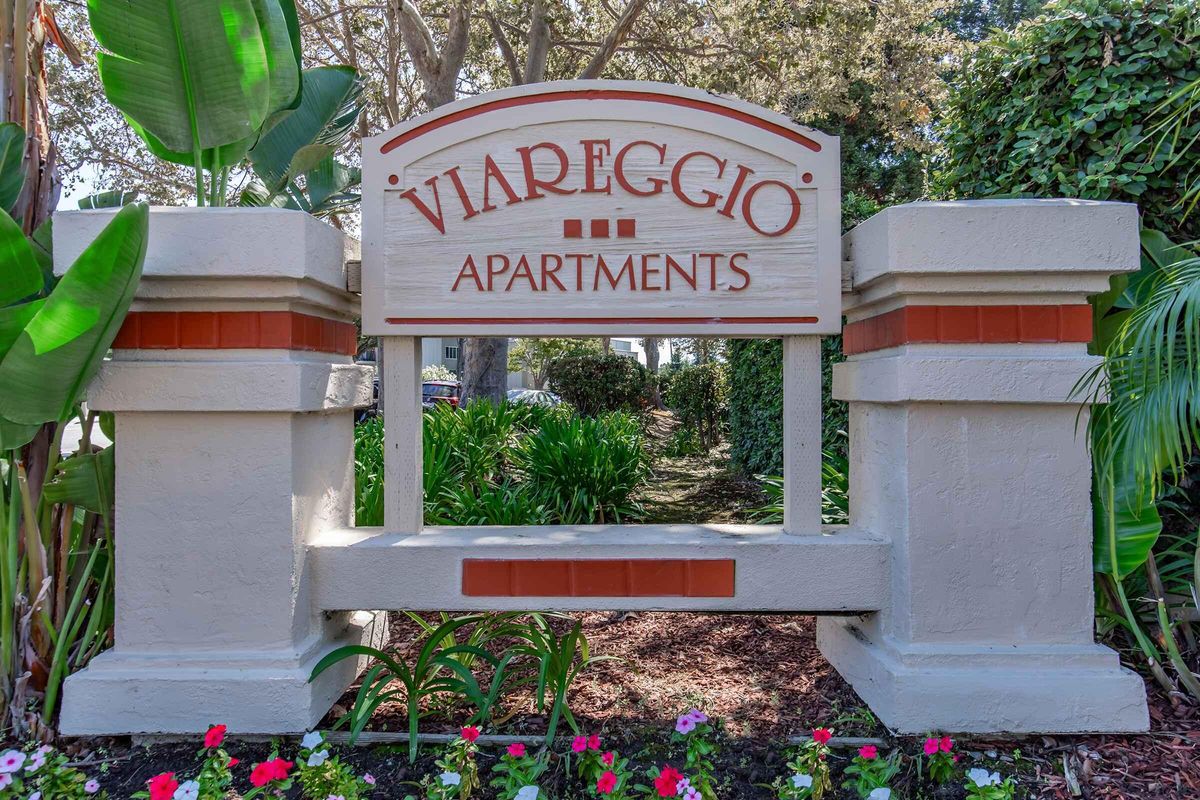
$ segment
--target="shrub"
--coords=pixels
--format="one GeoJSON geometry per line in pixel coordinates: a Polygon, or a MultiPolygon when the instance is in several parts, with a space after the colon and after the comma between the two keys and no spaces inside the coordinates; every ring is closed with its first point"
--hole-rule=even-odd
{"type": "Polygon", "coordinates": [[[665,398],[666,404],[679,418],[683,426],[696,432],[701,446],[706,450],[716,445],[720,437],[721,425],[728,412],[726,370],[723,364],[717,363],[685,366],[673,372],[665,398]]]}
{"type": "MultiPolygon", "coordinates": [[[[1179,202],[1189,178],[1200,172],[1200,148],[1186,148],[1172,161],[1169,143],[1149,134],[1151,112],[1185,84],[1200,78],[1200,20],[1194,0],[1068,0],[1047,5],[1042,15],[1010,32],[997,30],[974,51],[951,84],[951,94],[941,128],[945,146],[944,164],[937,181],[943,190],[962,197],[1015,193],[1136,202],[1145,215],[1167,230],[1191,239],[1200,237],[1200,217],[1185,218],[1179,202]]],[[[1200,131],[1200,118],[1193,117],[1180,131],[1179,142],[1190,142],[1200,131]]]]}
{"type": "Polygon", "coordinates": [[[635,359],[610,353],[579,353],[554,360],[548,370],[548,381],[552,390],[560,395],[585,416],[596,416],[604,412],[620,411],[639,412],[650,402],[652,374],[635,359]]]}
{"type": "Polygon", "coordinates": [[[423,382],[434,381],[453,381],[457,380],[457,376],[453,371],[441,364],[429,364],[422,367],[421,372],[421,379],[423,382]]]}

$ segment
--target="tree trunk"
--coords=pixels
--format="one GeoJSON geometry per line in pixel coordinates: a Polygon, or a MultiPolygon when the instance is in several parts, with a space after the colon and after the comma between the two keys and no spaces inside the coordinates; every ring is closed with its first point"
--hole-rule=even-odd
{"type": "Polygon", "coordinates": [[[463,376],[462,403],[475,398],[486,398],[497,404],[504,399],[507,389],[508,340],[504,338],[493,338],[474,337],[465,339],[464,350],[459,353],[463,360],[463,376]]]}
{"type": "Polygon", "coordinates": [[[657,377],[659,370],[659,337],[646,337],[641,340],[646,357],[646,365],[651,374],[655,376],[653,380],[652,401],[655,407],[661,410],[665,408],[661,395],[659,384],[657,377]]]}

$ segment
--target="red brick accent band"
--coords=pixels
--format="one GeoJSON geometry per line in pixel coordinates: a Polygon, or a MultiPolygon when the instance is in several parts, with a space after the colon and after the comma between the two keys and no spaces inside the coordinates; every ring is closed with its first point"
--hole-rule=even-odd
{"type": "Polygon", "coordinates": [[[290,311],[228,311],[210,312],[192,311],[138,312],[129,312],[113,344],[116,349],[283,349],[355,355],[357,348],[357,332],[354,324],[290,311]]]}
{"type": "Polygon", "coordinates": [[[1089,342],[1092,337],[1092,318],[1090,305],[971,306],[907,306],[846,325],[843,331],[843,353],[850,355],[914,343],[1008,343],[1089,342]]]}
{"type": "Polygon", "coordinates": [[[471,597],[734,597],[735,560],[729,559],[463,559],[462,594],[471,597]]]}

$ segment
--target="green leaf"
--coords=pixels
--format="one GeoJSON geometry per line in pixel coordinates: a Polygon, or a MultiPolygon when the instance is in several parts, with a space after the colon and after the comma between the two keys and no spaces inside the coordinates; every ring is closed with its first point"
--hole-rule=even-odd
{"type": "Polygon", "coordinates": [[[293,170],[292,165],[301,149],[314,144],[337,146],[350,131],[360,112],[362,87],[355,69],[343,66],[328,66],[306,70],[303,74],[303,88],[299,107],[264,135],[250,151],[249,156],[255,172],[269,191],[278,192],[284,189],[289,175],[295,175],[306,170],[293,170]]]}
{"type": "Polygon", "coordinates": [[[79,200],[78,205],[79,209],[84,210],[116,208],[121,207],[136,201],[138,192],[134,191],[111,190],[93,194],[79,200]]]}
{"type": "Polygon", "coordinates": [[[108,99],[170,153],[190,153],[217,149],[254,137],[271,114],[295,101],[287,88],[297,67],[286,17],[276,0],[211,0],[199,3],[186,0],[88,0],[89,19],[97,41],[104,50],[96,55],[100,75],[108,99]],[[273,106],[272,101],[286,96],[287,104],[273,106]],[[286,46],[289,58],[280,57],[286,46]]]}
{"type": "Polygon", "coordinates": [[[141,273],[147,244],[148,208],[143,202],[123,207],[65,274],[40,310],[34,315],[0,363],[0,417],[24,425],[67,419],[103,360],[131,304],[141,273]]]}
{"type": "Polygon", "coordinates": [[[35,229],[29,240],[42,275],[43,285],[42,291],[45,295],[50,293],[57,281],[53,268],[53,217],[48,217],[35,229]]]}
{"type": "Polygon", "coordinates": [[[1140,567],[1146,560],[1162,529],[1162,524],[1152,493],[1140,486],[1130,460],[1123,451],[1113,449],[1114,434],[1111,421],[1111,406],[1094,408],[1092,431],[1095,472],[1093,484],[1094,524],[1094,570],[1121,579],[1140,567]]]}
{"type": "Polygon", "coordinates": [[[16,302],[39,292],[44,286],[43,274],[33,250],[19,225],[5,211],[0,211],[0,294],[0,306],[16,302]]]}
{"type": "Polygon", "coordinates": [[[17,201],[25,182],[26,174],[24,159],[26,144],[26,131],[18,124],[10,122],[0,123],[0,209],[10,212],[17,201]]]}
{"type": "MultiPolygon", "coordinates": [[[[202,150],[199,155],[201,167],[210,171],[215,171],[223,167],[236,165],[244,158],[255,137],[251,136],[220,147],[202,150]]],[[[151,152],[157,157],[169,162],[191,167],[195,165],[195,155],[189,151],[173,151],[148,131],[141,127],[134,119],[125,116],[131,127],[143,140],[151,152]]]]}
{"type": "Polygon", "coordinates": [[[106,513],[112,508],[115,468],[114,447],[110,446],[97,453],[79,453],[59,463],[52,479],[44,486],[44,496],[48,502],[59,504],[66,503],[100,514],[106,513]]]}
{"type": "Polygon", "coordinates": [[[29,443],[41,428],[41,424],[27,425],[22,425],[0,418],[0,451],[15,450],[29,443]]]}
{"type": "Polygon", "coordinates": [[[28,323],[36,314],[45,302],[44,297],[29,302],[0,308],[0,360],[6,354],[28,323]]]}
{"type": "Polygon", "coordinates": [[[348,191],[361,182],[361,172],[358,168],[348,167],[330,157],[324,160],[314,169],[306,173],[306,192],[315,213],[324,213],[358,201],[360,195],[348,191]]]}

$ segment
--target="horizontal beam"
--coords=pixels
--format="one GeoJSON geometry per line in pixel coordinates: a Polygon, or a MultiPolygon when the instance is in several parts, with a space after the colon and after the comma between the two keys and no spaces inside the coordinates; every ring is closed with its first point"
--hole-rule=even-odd
{"type": "MultiPolygon", "coordinates": [[[[594,610],[787,611],[821,613],[867,612],[881,610],[888,592],[889,542],[845,527],[826,527],[826,535],[799,536],[784,534],[780,526],[736,525],[632,525],[626,526],[462,527],[428,528],[418,534],[392,534],[380,528],[353,528],[326,532],[309,546],[310,565],[314,572],[315,601],[321,610],[520,610],[525,609],[594,610]],[[669,577],[663,580],[663,595],[648,594],[641,588],[611,596],[550,595],[543,587],[509,590],[488,597],[464,594],[463,561],[510,562],[515,570],[538,560],[562,562],[572,587],[589,561],[596,561],[598,569],[645,560],[648,566],[733,561],[733,596],[697,596],[693,590],[676,591],[669,577]]],[[[529,573],[553,579],[552,569],[529,573]]]]}

